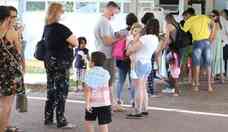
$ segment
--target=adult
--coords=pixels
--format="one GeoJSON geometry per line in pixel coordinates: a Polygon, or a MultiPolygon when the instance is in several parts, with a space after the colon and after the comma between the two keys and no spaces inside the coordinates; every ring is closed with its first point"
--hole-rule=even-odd
{"type": "Polygon", "coordinates": [[[222,41],[224,46],[223,49],[223,56],[224,62],[225,74],[227,78],[228,76],[228,11],[227,9],[223,9],[225,10],[222,10],[220,18],[222,27],[223,27],[222,30],[222,41]]]}
{"type": "MultiPolygon", "coordinates": [[[[123,103],[122,99],[123,101],[123,94],[122,96],[124,84],[127,77],[128,75],[129,79],[128,77],[129,83],[129,100],[132,105],[134,102],[134,90],[131,86],[130,71],[130,62],[127,60],[116,60],[116,65],[118,69],[118,73],[117,94],[117,102],[118,104],[122,104],[123,103]]],[[[138,22],[138,20],[137,16],[133,13],[129,13],[126,17],[126,22],[127,28],[121,31],[121,32],[119,33],[124,32],[128,33],[126,35],[127,38],[129,36],[129,32],[133,24],[138,22]]]]}
{"type": "Polygon", "coordinates": [[[75,126],[69,123],[68,123],[64,115],[65,111],[65,105],[68,94],[69,86],[69,70],[72,64],[73,60],[73,47],[77,46],[77,38],[73,34],[70,29],[63,25],[59,23],[59,21],[64,12],[62,4],[58,3],[51,3],[48,9],[46,20],[46,23],[44,31],[44,37],[47,43],[46,48],[46,52],[45,67],[47,75],[47,100],[45,106],[45,118],[44,125],[53,125],[54,111],[56,112],[57,128],[71,128],[75,126]]]}
{"type": "Polygon", "coordinates": [[[193,76],[194,74],[193,82],[193,86],[195,91],[199,91],[199,76],[201,64],[207,69],[208,75],[208,91],[210,92],[214,91],[213,90],[211,83],[211,64],[212,60],[211,49],[210,40],[209,42],[210,36],[210,30],[209,25],[211,24],[211,20],[208,16],[202,15],[195,15],[195,10],[192,8],[188,8],[185,12],[186,21],[183,28],[184,31],[187,32],[189,31],[192,35],[193,39],[193,53],[192,57],[193,69],[193,76]]]}
{"type": "MultiPolygon", "coordinates": [[[[147,110],[148,104],[148,95],[146,86],[147,82],[147,79],[152,69],[151,64],[151,60],[152,54],[156,51],[159,44],[159,38],[158,40],[159,32],[159,21],[156,19],[150,19],[147,23],[145,27],[145,34],[137,39],[137,35],[136,37],[132,42],[131,46],[127,49],[127,55],[131,57],[133,61],[132,72],[131,70],[132,84],[134,85],[135,91],[135,113],[130,114],[129,113],[128,118],[142,118],[147,115],[149,114],[147,110]]],[[[132,28],[133,35],[135,31],[137,34],[137,28],[134,29],[134,25],[132,28]]]]}
{"type": "MultiPolygon", "coordinates": [[[[117,40],[114,34],[113,28],[112,27],[109,21],[111,20],[113,16],[119,12],[120,8],[117,3],[111,1],[107,3],[105,7],[102,15],[95,27],[95,40],[96,50],[101,52],[105,54],[106,58],[106,60],[104,64],[104,68],[110,72],[111,78],[109,82],[109,85],[112,90],[114,79],[114,60],[112,57],[112,51],[113,45],[117,40]]],[[[112,101],[113,103],[113,97],[111,94],[112,101]]],[[[112,92],[111,93],[112,95],[112,92]]]]}
{"type": "Polygon", "coordinates": [[[213,54],[212,61],[212,81],[213,83],[216,76],[216,75],[220,75],[220,79],[221,83],[224,83],[224,74],[225,70],[224,67],[223,54],[222,37],[222,30],[223,28],[220,19],[220,15],[219,11],[215,10],[213,10],[210,14],[210,15],[212,19],[214,24],[213,27],[213,32],[212,36],[214,36],[214,38],[211,38],[212,48],[212,56],[213,54]]]}
{"type": "Polygon", "coordinates": [[[18,19],[17,15],[18,17],[18,12],[16,8],[12,6],[8,6],[9,10],[10,10],[11,20],[10,26],[11,32],[16,32],[18,34],[18,38],[20,43],[20,45],[18,45],[18,47],[20,50],[20,52],[23,58],[24,64],[25,66],[25,58],[24,54],[25,46],[26,41],[24,39],[23,41],[23,37],[22,33],[24,29],[24,26],[20,23],[17,22],[17,17],[18,19]]]}
{"type": "Polygon", "coordinates": [[[10,24],[11,20],[10,11],[8,7],[2,6],[0,6],[0,61],[0,69],[1,73],[0,78],[0,88],[1,86],[0,93],[0,101],[1,109],[0,113],[3,117],[1,126],[2,125],[4,129],[5,127],[5,131],[13,131],[11,132],[18,131],[22,131],[15,127],[12,127],[10,123],[10,118],[12,107],[13,101],[16,93],[17,94],[21,94],[25,92],[24,82],[23,84],[22,58],[17,48],[19,43],[18,40],[18,35],[12,32],[7,32],[10,31],[10,24]]]}

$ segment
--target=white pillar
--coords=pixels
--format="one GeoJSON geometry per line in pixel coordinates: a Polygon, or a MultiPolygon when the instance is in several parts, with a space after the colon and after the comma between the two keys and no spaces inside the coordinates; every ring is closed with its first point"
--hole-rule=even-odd
{"type": "Polygon", "coordinates": [[[216,0],[206,0],[206,12],[204,13],[208,14],[214,9],[215,1],[216,0]]]}

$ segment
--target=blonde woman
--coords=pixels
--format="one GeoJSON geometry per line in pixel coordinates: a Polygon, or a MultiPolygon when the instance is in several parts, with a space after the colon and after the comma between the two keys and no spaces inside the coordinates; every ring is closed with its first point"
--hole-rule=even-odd
{"type": "Polygon", "coordinates": [[[59,21],[64,12],[63,6],[58,3],[51,3],[48,10],[45,27],[43,35],[46,41],[47,46],[46,47],[46,52],[45,65],[47,76],[47,100],[45,106],[45,118],[44,125],[53,125],[54,113],[56,113],[57,127],[60,128],[73,128],[74,126],[68,123],[64,115],[65,111],[65,105],[68,94],[69,84],[69,70],[72,65],[73,59],[74,59],[73,54],[73,47],[77,46],[77,38],[73,34],[70,29],[63,25],[59,23],[59,21]]]}
{"type": "Polygon", "coordinates": [[[148,104],[147,82],[147,79],[152,69],[151,60],[152,55],[155,53],[159,44],[158,33],[159,35],[159,23],[157,19],[150,19],[147,23],[145,27],[145,35],[138,34],[138,31],[141,31],[140,26],[134,25],[131,27],[133,28],[132,33],[135,34],[135,35],[132,46],[130,46],[127,50],[127,56],[131,56],[132,68],[131,72],[132,84],[135,89],[135,112],[128,115],[127,114],[127,118],[132,119],[139,118],[143,118],[143,117],[148,115],[149,114],[147,110],[148,104]],[[138,28],[133,29],[135,28],[134,27],[140,27],[138,28]],[[140,29],[140,30],[136,30],[136,29],[140,29]]]}

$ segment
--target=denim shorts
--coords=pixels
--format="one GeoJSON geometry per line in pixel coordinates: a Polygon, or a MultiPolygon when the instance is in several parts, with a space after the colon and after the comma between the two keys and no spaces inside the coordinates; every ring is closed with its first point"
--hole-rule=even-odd
{"type": "Polygon", "coordinates": [[[134,79],[147,79],[152,69],[152,66],[150,62],[144,63],[140,61],[137,61],[135,64],[134,68],[133,69],[132,71],[131,69],[131,78],[134,79]]]}
{"type": "Polygon", "coordinates": [[[200,66],[207,67],[211,66],[212,60],[212,53],[211,46],[209,40],[200,40],[202,41],[197,41],[193,42],[193,49],[192,62],[193,66],[200,66]]]}

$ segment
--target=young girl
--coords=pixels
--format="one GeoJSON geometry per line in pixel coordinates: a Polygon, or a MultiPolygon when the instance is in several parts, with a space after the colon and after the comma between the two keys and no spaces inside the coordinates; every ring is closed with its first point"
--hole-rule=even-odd
{"type": "Polygon", "coordinates": [[[78,40],[79,44],[78,48],[75,49],[75,53],[76,59],[75,63],[76,73],[76,80],[77,78],[76,87],[77,87],[76,92],[82,91],[81,90],[79,87],[79,86],[82,82],[84,80],[85,74],[87,67],[87,63],[89,59],[89,51],[86,47],[87,41],[85,37],[79,37],[78,40]]]}

